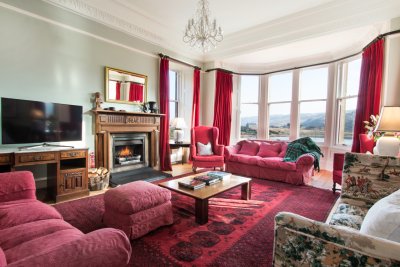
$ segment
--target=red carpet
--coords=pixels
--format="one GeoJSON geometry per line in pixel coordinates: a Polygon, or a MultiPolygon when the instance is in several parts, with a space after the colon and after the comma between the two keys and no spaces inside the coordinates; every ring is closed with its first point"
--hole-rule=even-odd
{"type": "MultiPolygon", "coordinates": [[[[338,196],[329,191],[306,186],[298,186],[263,180],[253,179],[252,188],[252,201],[246,201],[240,200],[240,188],[228,191],[210,200],[209,217],[209,222],[201,226],[194,222],[194,199],[172,192],[172,201],[174,209],[174,224],[160,228],[140,239],[132,241],[133,251],[132,255],[131,266],[271,266],[274,234],[274,216],[280,211],[287,211],[296,213],[315,220],[324,221],[338,196]]],[[[101,221],[102,214],[104,210],[103,195],[91,197],[55,205],[56,209],[63,215],[65,220],[84,232],[89,232],[104,226],[101,221]]]]}

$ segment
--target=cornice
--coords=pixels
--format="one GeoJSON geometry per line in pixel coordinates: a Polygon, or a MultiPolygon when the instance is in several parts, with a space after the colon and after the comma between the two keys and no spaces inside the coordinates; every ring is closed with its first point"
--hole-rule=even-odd
{"type": "Polygon", "coordinates": [[[80,15],[96,21],[134,36],[143,39],[157,45],[159,45],[166,41],[159,35],[115,16],[96,7],[90,5],[81,0],[41,0],[76,13],[80,15]]]}

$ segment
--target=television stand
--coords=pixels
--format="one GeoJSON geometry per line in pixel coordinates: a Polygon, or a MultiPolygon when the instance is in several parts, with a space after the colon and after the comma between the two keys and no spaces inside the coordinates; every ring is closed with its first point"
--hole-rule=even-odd
{"type": "Polygon", "coordinates": [[[60,145],[51,144],[47,143],[44,143],[39,145],[23,146],[18,148],[18,150],[26,150],[38,148],[53,147],[61,147],[70,148],[74,148],[74,146],[60,145]]]}

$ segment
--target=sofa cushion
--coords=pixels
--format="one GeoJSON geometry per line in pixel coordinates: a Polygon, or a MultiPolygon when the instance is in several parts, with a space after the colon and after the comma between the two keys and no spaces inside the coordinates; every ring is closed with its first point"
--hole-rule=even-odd
{"type": "MultiPolygon", "coordinates": [[[[31,240],[23,243],[10,249],[4,251],[7,259],[8,265],[15,261],[40,253],[44,253],[54,249],[55,248],[62,245],[78,239],[84,236],[82,232],[77,229],[69,229],[60,231],[31,240]]],[[[77,254],[82,252],[76,251],[77,254]]]]}
{"type": "Polygon", "coordinates": [[[62,219],[62,217],[57,210],[50,206],[39,201],[31,199],[25,199],[23,200],[19,200],[0,203],[0,230],[22,224],[40,220],[53,219],[62,219]]]}
{"type": "Polygon", "coordinates": [[[360,233],[374,236],[382,238],[391,240],[396,242],[400,242],[400,189],[390,195],[376,202],[368,211],[365,217],[360,229],[360,233]]]}
{"type": "Polygon", "coordinates": [[[202,144],[201,142],[197,142],[197,154],[201,156],[213,155],[212,147],[210,142],[209,142],[206,144],[202,144]]]}
{"type": "Polygon", "coordinates": [[[6,256],[5,256],[4,252],[0,246],[0,267],[4,267],[7,266],[6,256]]]}
{"type": "Polygon", "coordinates": [[[271,144],[266,142],[262,142],[264,143],[261,143],[260,148],[258,152],[257,156],[262,157],[278,157],[281,150],[282,145],[279,143],[275,143],[271,144]]]}
{"type": "Polygon", "coordinates": [[[329,223],[329,224],[333,225],[350,227],[351,228],[358,230],[360,229],[362,222],[368,210],[364,208],[358,206],[352,205],[345,203],[340,203],[332,216],[332,217],[329,223]]]}
{"type": "Polygon", "coordinates": [[[296,171],[296,164],[293,162],[283,162],[283,158],[279,157],[270,157],[266,158],[262,158],[256,162],[258,166],[273,169],[285,170],[290,171],[296,171]]]}
{"type": "Polygon", "coordinates": [[[278,156],[283,158],[285,157],[288,146],[288,143],[284,142],[283,141],[281,148],[281,150],[278,156]]]}
{"type": "Polygon", "coordinates": [[[0,230],[0,245],[5,251],[20,244],[43,236],[51,234],[58,231],[69,229],[74,229],[74,227],[68,223],[62,220],[58,219],[51,219],[47,220],[43,220],[35,221],[0,230]]]}
{"type": "Polygon", "coordinates": [[[162,188],[158,186],[148,182],[142,181],[136,181],[108,190],[104,195],[104,201],[106,209],[110,209],[123,214],[131,214],[163,204],[171,200],[171,193],[168,189],[162,188]]]}
{"type": "Polygon", "coordinates": [[[244,141],[243,140],[242,145],[238,153],[239,154],[243,154],[253,156],[257,155],[260,146],[259,143],[251,141],[244,141]]]}
{"type": "Polygon", "coordinates": [[[230,157],[229,161],[233,162],[237,162],[250,165],[257,165],[258,160],[262,159],[262,158],[257,156],[253,156],[237,154],[234,154],[230,157]]]}

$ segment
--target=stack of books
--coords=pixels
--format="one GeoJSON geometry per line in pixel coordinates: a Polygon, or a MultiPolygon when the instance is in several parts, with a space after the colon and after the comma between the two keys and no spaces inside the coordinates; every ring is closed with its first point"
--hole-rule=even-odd
{"type": "Polygon", "coordinates": [[[198,176],[194,177],[194,180],[201,181],[205,183],[207,185],[211,185],[217,183],[221,181],[221,179],[217,177],[214,177],[206,175],[201,175],[203,176],[198,176]]]}
{"type": "Polygon", "coordinates": [[[180,186],[194,190],[199,189],[205,186],[206,184],[207,183],[197,180],[193,179],[193,180],[184,181],[180,181],[178,182],[179,186],[180,186]]]}
{"type": "Polygon", "coordinates": [[[207,173],[207,176],[218,178],[221,180],[226,179],[224,178],[229,178],[231,175],[231,173],[224,172],[220,171],[211,171],[207,173]]]}

